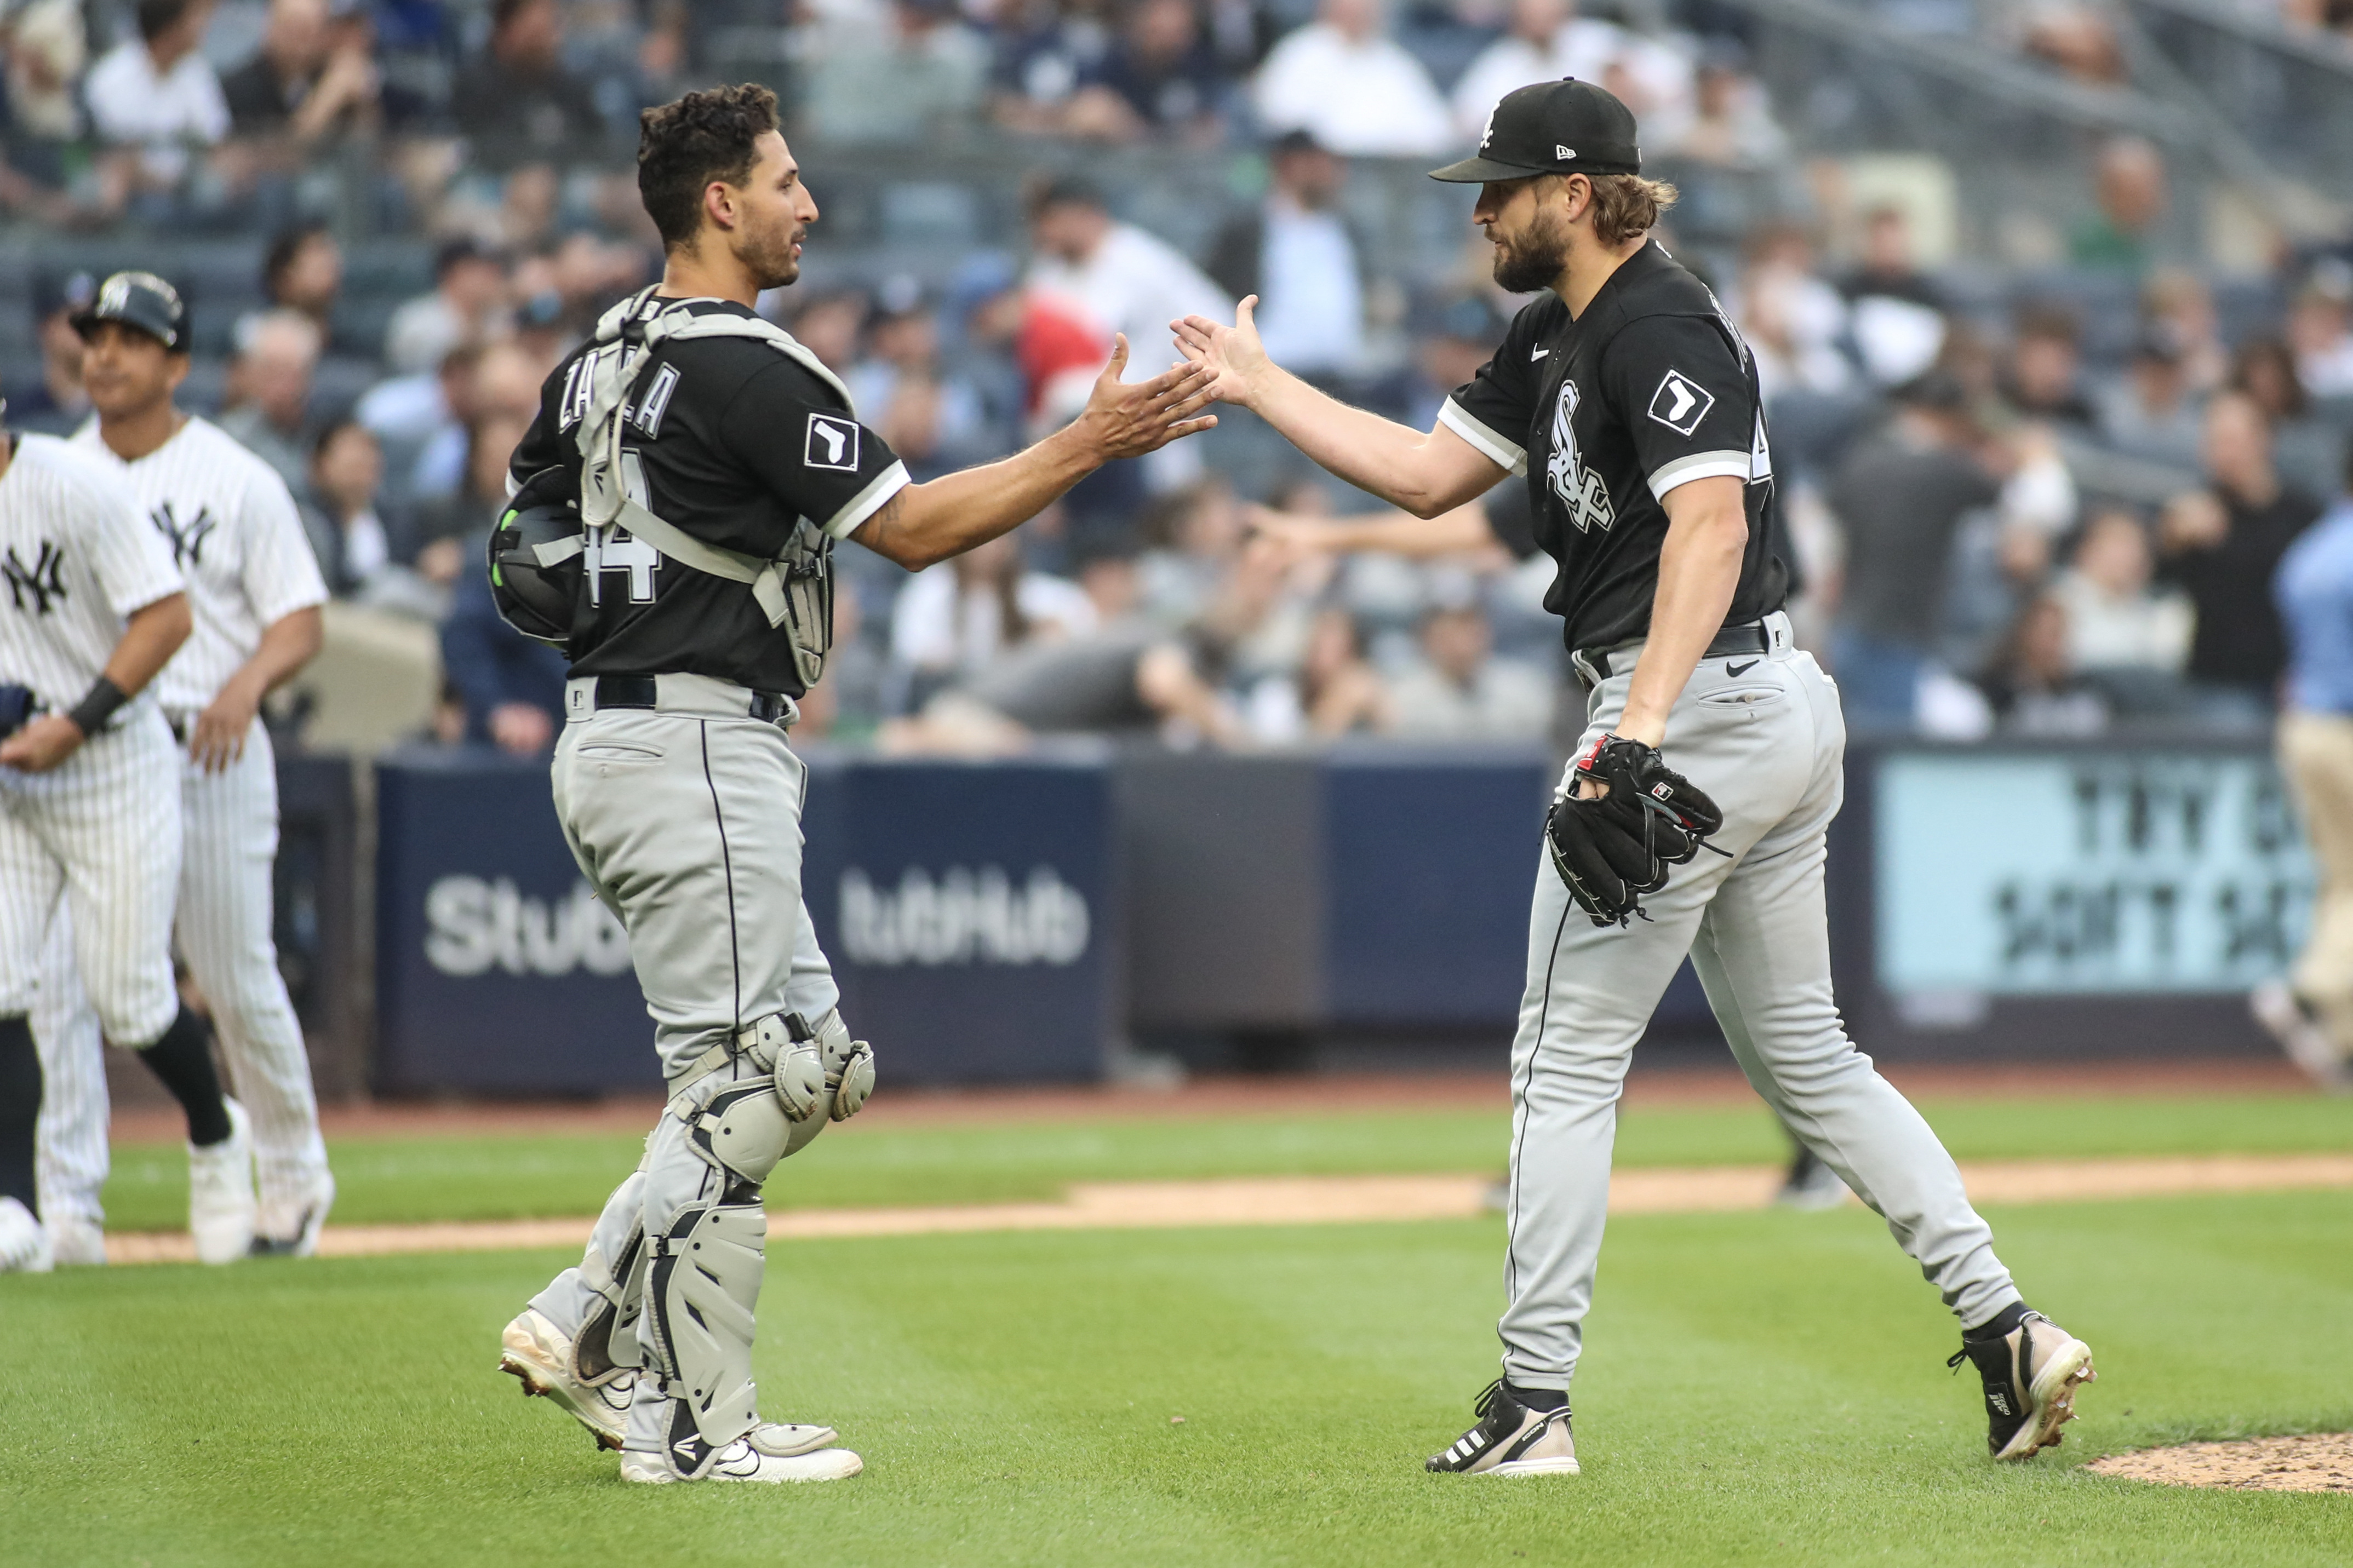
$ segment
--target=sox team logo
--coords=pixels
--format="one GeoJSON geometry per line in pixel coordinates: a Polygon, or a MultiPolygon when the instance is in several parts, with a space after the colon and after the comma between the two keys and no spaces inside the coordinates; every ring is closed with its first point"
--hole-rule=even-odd
{"type": "Polygon", "coordinates": [[[1581,397],[1574,379],[1564,381],[1552,422],[1552,449],[1546,469],[1547,483],[1567,510],[1568,520],[1583,533],[1598,528],[1606,532],[1615,521],[1614,506],[1602,476],[1583,468],[1573,423],[1581,397]]]}
{"type": "Polygon", "coordinates": [[[206,542],[217,530],[218,522],[208,508],[200,505],[195,517],[183,525],[172,502],[164,500],[151,514],[151,521],[171,546],[176,566],[202,565],[202,550],[206,542]]]}
{"type": "Polygon", "coordinates": [[[61,576],[63,554],[51,542],[41,541],[36,560],[28,569],[13,545],[8,548],[4,558],[0,558],[0,578],[5,578],[15,609],[24,612],[29,598],[34,614],[45,616],[50,613],[54,603],[67,597],[61,576]]]}
{"type": "Polygon", "coordinates": [[[1648,408],[1649,417],[1683,436],[1690,437],[1715,405],[1715,397],[1677,370],[1670,369],[1662,380],[1648,408]]]}
{"type": "Polygon", "coordinates": [[[807,468],[854,472],[860,462],[860,427],[853,420],[813,412],[808,416],[804,461],[807,468]]]}

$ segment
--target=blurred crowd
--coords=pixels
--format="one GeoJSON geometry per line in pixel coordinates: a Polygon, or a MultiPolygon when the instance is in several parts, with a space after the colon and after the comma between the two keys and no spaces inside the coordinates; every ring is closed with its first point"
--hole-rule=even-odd
{"type": "MultiPolygon", "coordinates": [[[[918,479],[1003,455],[1071,417],[1122,331],[1155,363],[1172,315],[1229,312],[1249,293],[1273,356],[1335,393],[1420,426],[1490,353],[1519,302],[1492,288],[1475,244],[1400,278],[1396,236],[1367,231],[1353,193],[1383,159],[1430,159],[1475,142],[1496,98],[1522,83],[1570,74],[1607,83],[1641,114],[1646,152],[1676,170],[1767,168],[1797,152],[1748,61],[1740,14],[1705,0],[1587,15],[1575,0],[257,0],[25,1],[0,12],[6,148],[0,205],[42,235],[152,236],[151,268],[172,276],[172,237],[270,236],[244,309],[206,321],[188,397],[288,478],[333,591],[352,669],[397,668],[421,694],[396,731],[532,754],[553,742],[564,663],[496,621],[477,563],[543,377],[612,300],[654,278],[659,262],[628,171],[638,109],[718,76],[779,81],[798,147],[903,147],[969,132],[1042,171],[1024,186],[1016,240],[925,271],[819,275],[762,303],[843,379],[918,479]],[[1192,236],[1131,222],[1135,196],[1069,174],[1068,144],[1157,143],[1246,154],[1252,172],[1192,236]],[[354,232],[430,241],[432,275],[404,299],[356,287],[375,255],[354,232]]],[[[2049,290],[1962,277],[1922,235],[1925,208],[1898,195],[1747,225],[1736,243],[1673,247],[1709,279],[1755,350],[1767,398],[1803,639],[1834,668],[1856,727],[1957,738],[2268,723],[2286,659],[2271,581],[2285,549],[2345,488],[2341,456],[2353,418],[2353,251],[2305,246],[2230,296],[2162,239],[2169,174],[2153,146],[2126,136],[2097,147],[2093,191],[2049,290]]],[[[1213,437],[1101,472],[1007,541],[913,576],[854,547],[841,552],[837,647],[807,729],[894,748],[987,754],[1072,731],[1245,748],[1375,734],[1447,742],[1558,741],[1582,722],[1525,494],[1513,483],[1436,524],[1386,514],[1233,416],[1213,437]]],[[[1,366],[13,427],[68,431],[85,416],[70,316],[94,279],[68,267],[32,281],[30,355],[1,366]]],[[[2097,75],[2063,9],[1995,21],[1968,5],[1964,20],[2063,70],[2097,75]]],[[[1930,0],[1879,7],[1921,30],[1945,26],[1930,0]]]]}

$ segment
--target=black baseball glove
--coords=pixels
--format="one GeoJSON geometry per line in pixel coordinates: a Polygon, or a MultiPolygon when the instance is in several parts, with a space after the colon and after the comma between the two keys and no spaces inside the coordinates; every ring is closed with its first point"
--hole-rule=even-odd
{"type": "Polygon", "coordinates": [[[1722,812],[1708,795],[1665,764],[1656,749],[1636,741],[1604,734],[1574,765],[1569,788],[1556,799],[1547,818],[1546,837],[1552,862],[1574,898],[1597,926],[1623,925],[1641,910],[1641,898],[1665,886],[1671,867],[1691,861],[1702,846],[1722,854],[1704,841],[1722,827],[1722,812]],[[1577,799],[1574,786],[1580,777],[1607,787],[1600,798],[1577,799]]]}

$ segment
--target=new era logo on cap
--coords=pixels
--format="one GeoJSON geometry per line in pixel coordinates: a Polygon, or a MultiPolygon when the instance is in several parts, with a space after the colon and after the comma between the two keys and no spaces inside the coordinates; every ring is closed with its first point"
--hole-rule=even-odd
{"type": "Polygon", "coordinates": [[[1555,144],[1555,155],[1556,159],[1564,163],[1573,161],[1577,155],[1575,150],[1565,145],[1555,144]]]}

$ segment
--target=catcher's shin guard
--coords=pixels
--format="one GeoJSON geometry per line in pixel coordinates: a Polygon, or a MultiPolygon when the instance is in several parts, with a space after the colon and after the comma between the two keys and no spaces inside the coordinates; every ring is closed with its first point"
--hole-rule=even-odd
{"type": "Polygon", "coordinates": [[[724,1447],[756,1426],[756,1391],[750,1373],[754,1316],[765,1265],[765,1212],[754,1194],[753,1200],[689,1207],[664,1236],[647,1238],[651,1265],[647,1282],[647,1325],[673,1407],[670,1443],[681,1474],[694,1475],[710,1453],[724,1447]],[[686,1409],[705,1452],[691,1457],[679,1448],[678,1409],[686,1409]]]}

